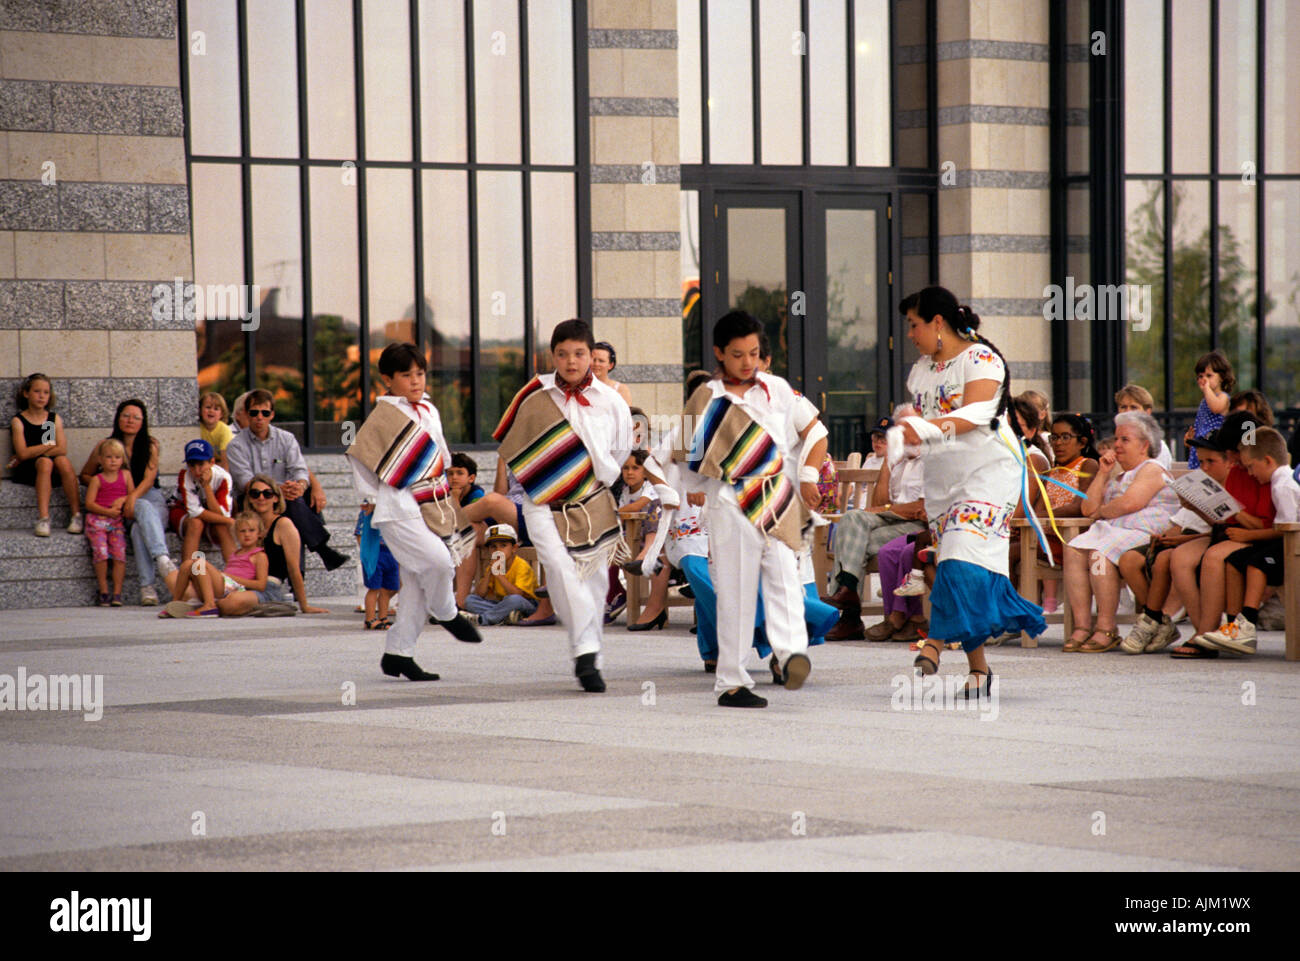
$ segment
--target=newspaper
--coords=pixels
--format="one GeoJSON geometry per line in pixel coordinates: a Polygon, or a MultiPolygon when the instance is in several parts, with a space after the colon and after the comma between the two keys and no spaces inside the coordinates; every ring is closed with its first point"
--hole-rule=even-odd
{"type": "Polygon", "coordinates": [[[1238,512],[1244,510],[1244,506],[1228,493],[1222,486],[1203,471],[1198,469],[1185,474],[1174,481],[1173,488],[1180,498],[1215,523],[1223,523],[1238,512]]]}

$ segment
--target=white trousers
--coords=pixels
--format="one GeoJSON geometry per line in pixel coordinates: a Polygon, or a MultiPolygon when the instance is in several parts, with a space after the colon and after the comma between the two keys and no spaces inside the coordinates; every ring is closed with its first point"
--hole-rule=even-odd
{"type": "Polygon", "coordinates": [[[742,665],[753,642],[756,610],[760,581],[763,593],[767,639],[782,668],[792,654],[807,652],[808,640],[803,608],[804,594],[799,576],[796,552],[774,537],[766,537],[731,503],[710,503],[708,517],[711,574],[717,597],[717,626],[718,656],[715,679],[715,694],[740,687],[753,688],[754,681],[742,665]]]}
{"type": "Polygon", "coordinates": [[[399,566],[402,599],[393,626],[386,631],[386,653],[413,658],[418,639],[430,614],[439,620],[450,620],[457,615],[453,583],[454,573],[450,553],[445,543],[429,529],[421,518],[410,518],[382,522],[375,524],[399,566]]]}
{"type": "Polygon", "coordinates": [[[577,567],[564,545],[549,507],[536,505],[526,498],[523,507],[529,536],[545,569],[547,590],[558,619],[568,630],[572,657],[576,658],[584,654],[600,652],[608,578],[606,566],[596,569],[583,580],[579,578],[577,567]]]}

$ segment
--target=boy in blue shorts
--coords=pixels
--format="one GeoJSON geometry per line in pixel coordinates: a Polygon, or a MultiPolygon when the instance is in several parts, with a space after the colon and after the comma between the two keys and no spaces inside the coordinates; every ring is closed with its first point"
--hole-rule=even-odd
{"type": "Polygon", "coordinates": [[[367,590],[364,601],[366,630],[385,629],[392,625],[388,616],[390,600],[399,591],[400,581],[397,561],[389,550],[380,532],[370,524],[370,516],[374,509],[373,503],[366,502],[361,506],[354,534],[358,539],[365,586],[367,590]]]}

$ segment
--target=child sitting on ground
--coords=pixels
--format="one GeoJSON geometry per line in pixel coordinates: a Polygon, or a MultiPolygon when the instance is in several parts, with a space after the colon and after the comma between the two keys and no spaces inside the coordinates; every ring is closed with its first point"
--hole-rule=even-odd
{"type": "Polygon", "coordinates": [[[125,554],[126,536],[123,518],[123,506],[134,485],[129,471],[123,468],[126,457],[124,445],[116,439],[108,438],[100,442],[96,450],[102,469],[91,479],[86,495],[85,534],[91,546],[93,564],[98,585],[98,607],[122,607],[122,586],[125,569],[125,554]],[[112,565],[112,593],[108,591],[107,570],[111,559],[112,565]]]}
{"type": "Polygon", "coordinates": [[[486,537],[490,560],[472,593],[466,598],[466,610],[476,615],[481,625],[493,625],[505,622],[513,624],[537,610],[536,582],[531,565],[517,555],[517,535],[511,525],[499,524],[489,528],[486,537]]]}
{"type": "MultiPolygon", "coordinates": [[[[1267,587],[1278,587],[1283,583],[1284,563],[1282,535],[1273,529],[1253,530],[1231,526],[1226,534],[1231,540],[1251,545],[1227,557],[1225,622],[1216,630],[1200,636],[1198,646],[1208,650],[1247,654],[1256,653],[1259,611],[1267,587]]],[[[1270,485],[1275,523],[1300,523],[1300,486],[1292,476],[1286,441],[1279,432],[1269,427],[1257,429],[1254,445],[1244,443],[1240,450],[1241,463],[1257,482],[1270,485]]]]}
{"type": "Polygon", "coordinates": [[[398,565],[379,531],[370,524],[370,516],[375,508],[372,502],[364,502],[360,508],[354,533],[358,541],[359,552],[366,590],[364,602],[365,629],[370,630],[390,628],[389,603],[400,587],[398,565]]]}
{"type": "MultiPolygon", "coordinates": [[[[187,613],[189,617],[213,617],[245,613],[259,602],[261,592],[267,590],[269,561],[260,543],[264,533],[260,516],[252,511],[243,511],[234,522],[239,547],[228,558],[224,572],[208,564],[203,556],[184,561],[176,577],[172,595],[182,597],[192,583],[201,600],[200,607],[187,613]]],[[[157,615],[161,618],[175,616],[166,608],[157,615]]]]}

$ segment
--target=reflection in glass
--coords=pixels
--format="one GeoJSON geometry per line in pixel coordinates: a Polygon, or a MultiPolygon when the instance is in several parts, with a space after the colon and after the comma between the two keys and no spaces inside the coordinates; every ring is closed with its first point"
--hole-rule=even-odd
{"type": "Polygon", "coordinates": [[[574,155],[574,116],[572,10],[570,0],[531,0],[528,5],[530,130],[530,161],[537,164],[572,164],[574,155]]]}
{"type": "Polygon", "coordinates": [[[369,358],[371,385],[371,401],[383,391],[377,367],[378,358],[384,347],[393,342],[415,343],[413,200],[412,172],[408,170],[373,169],[367,170],[367,231],[369,314],[369,358]]]}
{"type": "Polygon", "coordinates": [[[1125,186],[1126,224],[1126,284],[1150,287],[1152,311],[1149,329],[1136,331],[1132,325],[1126,325],[1126,380],[1149,386],[1156,398],[1157,409],[1164,404],[1158,388],[1165,382],[1164,341],[1164,246],[1165,238],[1163,189],[1158,181],[1126,181],[1125,186]]]}
{"type": "Polygon", "coordinates": [[[1170,268],[1173,279],[1171,314],[1174,353],[1174,368],[1171,372],[1175,407],[1196,407],[1203,396],[1195,384],[1194,365],[1199,356],[1209,349],[1210,321],[1209,285],[1210,275],[1209,184],[1205,182],[1174,182],[1171,190],[1173,250],[1170,268]]]}
{"type": "Polygon", "coordinates": [[[312,157],[348,159],[356,156],[355,135],[356,123],[354,89],[352,3],[348,0],[314,0],[305,6],[304,30],[306,49],[308,92],[308,144],[312,157]]]}
{"type": "Polygon", "coordinates": [[[197,155],[237,155],[241,153],[238,79],[239,73],[235,0],[189,0],[186,9],[190,35],[202,34],[202,52],[197,54],[193,41],[186,50],[189,75],[189,117],[192,152],[197,155]]]}
{"type": "Polygon", "coordinates": [[[801,17],[799,0],[759,0],[760,49],[760,105],[762,117],[762,163],[767,164],[802,165],[802,66],[801,17]]]}
{"type": "Polygon", "coordinates": [[[1209,170],[1209,74],[1210,48],[1209,43],[1210,13],[1209,0],[1181,0],[1171,21],[1173,50],[1171,137],[1173,172],[1205,172],[1209,170]]]}
{"type": "Polygon", "coordinates": [[[1089,125],[1090,95],[1090,51],[1091,39],[1088,2],[1073,2],[1066,5],[1066,61],[1064,69],[1066,88],[1066,134],[1067,138],[1066,167],[1068,173],[1087,173],[1090,165],[1090,129],[1089,125]]]}
{"type": "Polygon", "coordinates": [[[361,418],[359,273],[356,187],[345,185],[340,171],[332,167],[310,167],[310,203],[312,274],[312,314],[313,372],[315,396],[316,445],[331,446],[342,442],[341,430],[333,425],[361,418]]]}
{"type": "Polygon", "coordinates": [[[891,94],[888,0],[855,0],[855,68],[856,159],[859,166],[890,166],[891,94]]]}
{"type": "Polygon", "coordinates": [[[193,235],[194,281],[206,296],[195,298],[198,382],[201,391],[215,390],[223,394],[229,402],[245,389],[245,336],[241,329],[243,302],[241,291],[244,281],[242,236],[241,174],[239,166],[194,164],[191,169],[191,196],[195,228],[193,235]]]}
{"type": "Polygon", "coordinates": [[[284,157],[298,156],[296,20],[293,0],[247,0],[247,37],[249,73],[250,149],[253,156],[284,157]]]}
{"type": "Polygon", "coordinates": [[[410,50],[408,5],[387,0],[363,0],[362,26],[363,30],[365,111],[365,147],[367,159],[390,160],[411,160],[410,50]]]}
{"type": "Polygon", "coordinates": [[[449,443],[462,443],[472,440],[470,397],[472,386],[471,329],[468,243],[469,231],[467,176],[464,171],[422,171],[424,251],[423,333],[428,364],[428,392],[441,414],[444,432],[449,443]]]}
{"type": "Polygon", "coordinates": [[[700,210],[699,191],[683,189],[680,193],[680,247],[681,261],[684,376],[692,370],[705,367],[703,344],[703,326],[700,285],[701,273],[700,240],[700,210]]]}
{"type": "MultiPolygon", "coordinates": [[[[931,284],[930,230],[929,221],[932,200],[928,194],[916,193],[902,193],[900,198],[902,241],[902,262],[895,300],[900,300],[906,296],[931,284]]],[[[903,358],[902,363],[905,370],[920,356],[908,337],[900,335],[895,338],[895,349],[901,351],[903,358]]]]}
{"type": "MultiPolygon", "coordinates": [[[[1163,0],[1128,0],[1124,5],[1125,30],[1124,47],[1127,52],[1124,67],[1125,169],[1128,174],[1163,171],[1164,80],[1163,45],[1163,0]]],[[[1197,62],[1198,69],[1204,70],[1204,60],[1197,62]]]]}
{"type": "Polygon", "coordinates": [[[1266,63],[1265,80],[1266,97],[1265,122],[1266,171],[1273,173],[1300,173],[1300,124],[1295,121],[1300,115],[1300,11],[1293,0],[1268,0],[1265,12],[1266,37],[1265,48],[1266,63]]]}
{"type": "Polygon", "coordinates": [[[1219,125],[1219,171],[1242,173],[1245,161],[1252,161],[1257,168],[1256,131],[1256,0],[1219,0],[1219,102],[1217,118],[1219,125]]]}
{"type": "Polygon", "coordinates": [[[678,71],[680,162],[684,164],[702,163],[701,74],[699,5],[691,2],[678,2],[677,7],[677,21],[678,43],[677,49],[678,71]]]}
{"type": "Polygon", "coordinates": [[[848,148],[846,35],[847,27],[846,8],[842,2],[809,4],[810,146],[812,164],[846,165],[848,161],[848,148]]]}
{"type": "Polygon", "coordinates": [[[1267,234],[1264,266],[1267,295],[1264,303],[1266,355],[1264,388],[1275,409],[1300,406],[1300,235],[1294,227],[1300,220],[1300,182],[1277,182],[1264,185],[1265,221],[1267,234]]]}
{"type": "Polygon", "coordinates": [[[787,304],[786,214],[785,208],[754,208],[732,207],[727,210],[727,254],[728,306],[747,311],[763,323],[772,347],[772,373],[789,378],[790,331],[787,304]]]}
{"type": "Polygon", "coordinates": [[[711,163],[753,163],[753,113],[750,0],[712,0],[708,6],[709,90],[707,108],[709,112],[710,157],[711,163]]]}
{"type": "Polygon", "coordinates": [[[487,163],[519,163],[521,158],[519,101],[520,97],[518,7],[516,0],[474,0],[474,65],[476,142],[477,161],[487,163]]]}
{"type": "Polygon", "coordinates": [[[479,436],[490,436],[513,396],[523,384],[525,371],[523,343],[524,315],[523,289],[522,196],[521,174],[514,172],[484,172],[477,174],[478,260],[479,279],[478,308],[480,339],[479,361],[481,372],[479,436]]]}
{"type": "MultiPolygon", "coordinates": [[[[1082,285],[1091,283],[1090,189],[1087,182],[1070,184],[1068,189],[1066,218],[1067,240],[1067,277],[1072,277],[1076,291],[1082,285]]],[[[1092,341],[1092,324],[1075,322],[1067,325],[1069,372],[1069,396],[1065,405],[1072,410],[1086,410],[1092,407],[1090,369],[1092,341]]],[[[1147,385],[1158,393],[1158,384],[1147,385]]]]}
{"type": "Polygon", "coordinates": [[[275,399],[277,426],[296,432],[301,443],[301,423],[304,417],[304,384],[302,366],[302,320],[303,314],[299,187],[299,170],[295,167],[252,167],[251,175],[253,258],[253,283],[259,286],[260,305],[259,322],[254,334],[256,386],[271,392],[275,399]]]}
{"type": "Polygon", "coordinates": [[[421,0],[419,8],[421,92],[421,131],[423,160],[431,162],[464,162],[467,158],[464,15],[462,4],[436,0],[421,0]]]}
{"type": "Polygon", "coordinates": [[[896,160],[899,167],[928,167],[930,163],[927,131],[928,111],[926,83],[929,54],[925,26],[927,17],[925,0],[895,0],[893,21],[894,35],[892,56],[897,79],[898,114],[893,118],[896,160]]]}
{"type": "Polygon", "coordinates": [[[1219,183],[1218,282],[1218,304],[1217,319],[1220,345],[1235,370],[1238,390],[1255,387],[1255,362],[1256,310],[1258,295],[1257,258],[1255,228],[1255,206],[1259,188],[1234,179],[1219,183]]]}
{"type": "Polygon", "coordinates": [[[832,456],[842,458],[866,445],[866,429],[882,402],[878,394],[877,365],[878,339],[877,215],[875,210],[849,209],[826,210],[827,372],[827,396],[824,413],[831,436],[832,456]]]}
{"type": "Polygon", "coordinates": [[[534,352],[534,368],[540,372],[553,369],[548,339],[555,325],[578,314],[577,295],[577,249],[575,213],[574,176],[568,173],[536,173],[531,175],[531,220],[533,236],[532,293],[534,352]]]}

